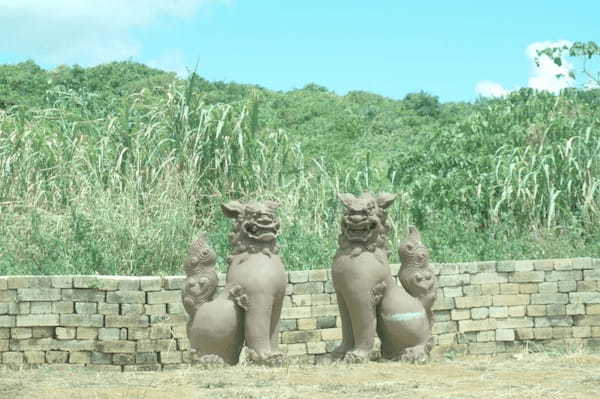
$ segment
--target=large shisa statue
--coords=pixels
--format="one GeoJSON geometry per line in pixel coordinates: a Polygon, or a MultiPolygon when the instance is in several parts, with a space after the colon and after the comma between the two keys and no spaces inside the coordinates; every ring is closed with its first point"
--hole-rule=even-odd
{"type": "Polygon", "coordinates": [[[381,340],[382,356],[388,359],[416,362],[426,362],[431,348],[432,306],[435,299],[435,278],[428,265],[428,255],[415,228],[411,228],[408,241],[400,247],[402,266],[399,273],[401,285],[397,285],[390,271],[388,259],[387,236],[389,229],[386,209],[395,201],[395,195],[365,193],[359,197],[349,194],[340,194],[340,199],[345,206],[339,239],[339,247],[334,257],[332,268],[333,285],[336,291],[342,326],[342,342],[334,352],[335,356],[349,362],[369,361],[377,332],[381,340]]]}
{"type": "Polygon", "coordinates": [[[187,276],[182,293],[184,307],[190,316],[187,331],[195,362],[202,364],[237,364],[244,341],[248,349],[248,360],[255,364],[276,365],[282,363],[282,354],[278,349],[280,316],[287,283],[287,276],[278,252],[277,239],[280,225],[275,213],[279,203],[272,201],[241,203],[234,201],[222,205],[223,213],[234,220],[233,230],[229,237],[233,253],[228,257],[229,267],[224,288],[216,298],[217,276],[214,268],[216,256],[202,234],[191,246],[184,267],[187,276]]]}

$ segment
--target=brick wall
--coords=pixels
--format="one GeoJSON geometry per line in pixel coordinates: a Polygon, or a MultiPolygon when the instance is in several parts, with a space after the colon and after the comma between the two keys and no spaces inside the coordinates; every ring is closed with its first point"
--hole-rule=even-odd
{"type": "MultiPolygon", "coordinates": [[[[0,363],[7,365],[54,363],[80,364],[90,367],[129,370],[156,370],[180,367],[189,361],[188,344],[185,332],[186,315],[181,304],[180,293],[184,277],[59,276],[0,276],[0,363]]],[[[570,345],[580,345],[593,349],[600,349],[600,260],[588,258],[550,260],[483,262],[452,264],[432,264],[438,275],[440,288],[435,308],[434,337],[438,352],[450,350],[474,354],[506,352],[570,345]]],[[[295,361],[309,363],[323,362],[342,336],[335,295],[328,270],[289,271],[289,286],[282,313],[281,341],[283,350],[295,361]]],[[[399,265],[392,265],[392,271],[396,273],[399,265]]]]}

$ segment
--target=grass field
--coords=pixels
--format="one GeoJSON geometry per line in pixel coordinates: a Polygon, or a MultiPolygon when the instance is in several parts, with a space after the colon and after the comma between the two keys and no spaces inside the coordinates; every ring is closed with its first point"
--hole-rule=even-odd
{"type": "Polygon", "coordinates": [[[513,355],[480,357],[468,356],[453,359],[437,358],[428,365],[418,366],[395,363],[372,363],[360,365],[339,364],[316,366],[293,366],[278,368],[242,366],[210,370],[190,368],[160,372],[120,373],[100,371],[78,367],[58,368],[49,366],[32,370],[0,370],[0,398],[52,399],[57,398],[126,398],[130,399],[197,398],[352,398],[445,398],[527,398],[596,399],[600,397],[600,354],[576,353],[559,355],[547,353],[518,353],[513,355]]]}

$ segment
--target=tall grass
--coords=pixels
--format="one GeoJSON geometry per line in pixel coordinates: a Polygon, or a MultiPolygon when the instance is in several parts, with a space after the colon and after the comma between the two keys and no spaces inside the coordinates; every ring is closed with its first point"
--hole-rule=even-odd
{"type": "MultiPolygon", "coordinates": [[[[244,101],[227,104],[206,104],[193,76],[187,82],[148,88],[128,95],[111,104],[89,92],[54,88],[46,93],[46,108],[25,109],[16,107],[0,113],[0,274],[134,274],[179,273],[188,243],[198,231],[207,231],[223,266],[228,250],[229,221],[221,214],[220,204],[231,199],[276,199],[281,202],[282,234],[280,238],[284,260],[289,269],[328,267],[336,246],[341,206],[336,196],[340,192],[385,191],[399,194],[390,212],[392,222],[391,245],[404,235],[408,224],[419,225],[436,261],[459,261],[500,258],[598,255],[600,217],[600,121],[574,98],[537,95],[482,104],[461,123],[410,139],[400,158],[363,138],[361,153],[343,160],[305,156],[299,141],[281,128],[261,124],[261,95],[256,91],[244,101]]],[[[323,138],[323,147],[335,147],[336,143],[323,138]]]]}

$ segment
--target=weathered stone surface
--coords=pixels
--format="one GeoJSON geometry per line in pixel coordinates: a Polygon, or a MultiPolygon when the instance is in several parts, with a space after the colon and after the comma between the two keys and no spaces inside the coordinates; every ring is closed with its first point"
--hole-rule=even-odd
{"type": "Polygon", "coordinates": [[[475,296],[473,297],[460,297],[454,298],[455,303],[457,308],[470,308],[477,307],[492,306],[492,296],[475,296]]]}
{"type": "Polygon", "coordinates": [[[460,332],[480,331],[487,330],[491,330],[496,329],[496,319],[491,319],[487,319],[477,320],[476,321],[470,320],[464,320],[458,321],[458,328],[460,332]]]}
{"type": "Polygon", "coordinates": [[[106,292],[95,289],[61,289],[62,298],[64,301],[83,302],[104,302],[106,292]]]}
{"type": "Polygon", "coordinates": [[[105,318],[104,324],[106,328],[115,327],[146,327],[149,325],[148,316],[144,315],[127,315],[123,316],[119,315],[106,315],[105,318]]]}
{"type": "Polygon", "coordinates": [[[37,315],[20,315],[16,316],[16,327],[30,327],[53,326],[59,326],[59,315],[51,314],[39,314],[37,315]]]}
{"type": "Polygon", "coordinates": [[[600,304],[600,292],[573,292],[568,294],[570,303],[577,304],[577,303],[590,304],[600,304]]]}
{"type": "Polygon", "coordinates": [[[60,314],[60,325],[67,327],[103,327],[104,316],[96,314],[60,314]]]}
{"type": "Polygon", "coordinates": [[[509,280],[511,282],[523,283],[536,282],[544,282],[544,271],[524,271],[522,272],[515,272],[510,275],[509,280]]]}
{"type": "Polygon", "coordinates": [[[75,312],[79,314],[93,314],[97,313],[97,310],[98,304],[93,302],[76,302],[75,305],[75,312]]]}
{"type": "Polygon", "coordinates": [[[17,301],[55,301],[61,299],[61,290],[57,288],[18,288],[17,291],[17,301]]]}
{"type": "Polygon", "coordinates": [[[162,278],[157,276],[149,276],[147,277],[139,277],[140,283],[140,289],[144,291],[160,291],[162,288],[162,278]]]}
{"type": "Polygon", "coordinates": [[[118,340],[120,341],[99,341],[97,344],[98,351],[104,353],[135,353],[136,347],[136,343],[131,341],[124,341],[118,340]]]}
{"type": "Polygon", "coordinates": [[[181,292],[173,290],[173,291],[147,292],[147,304],[163,304],[170,303],[181,302],[181,292]]]}
{"type": "MultiPolygon", "coordinates": [[[[132,291],[134,290],[127,291],[117,290],[117,291],[106,292],[106,303],[132,304],[142,304],[146,303],[146,293],[142,291],[132,291]]],[[[162,294],[162,292],[153,292],[149,294],[148,303],[155,303],[150,301],[150,295],[162,294]]],[[[179,295],[179,301],[180,299],[180,293],[179,295]]]]}
{"type": "Polygon", "coordinates": [[[569,294],[558,293],[554,294],[531,294],[531,304],[535,305],[538,304],[550,304],[554,303],[563,304],[567,304],[569,301],[569,294]]]}

